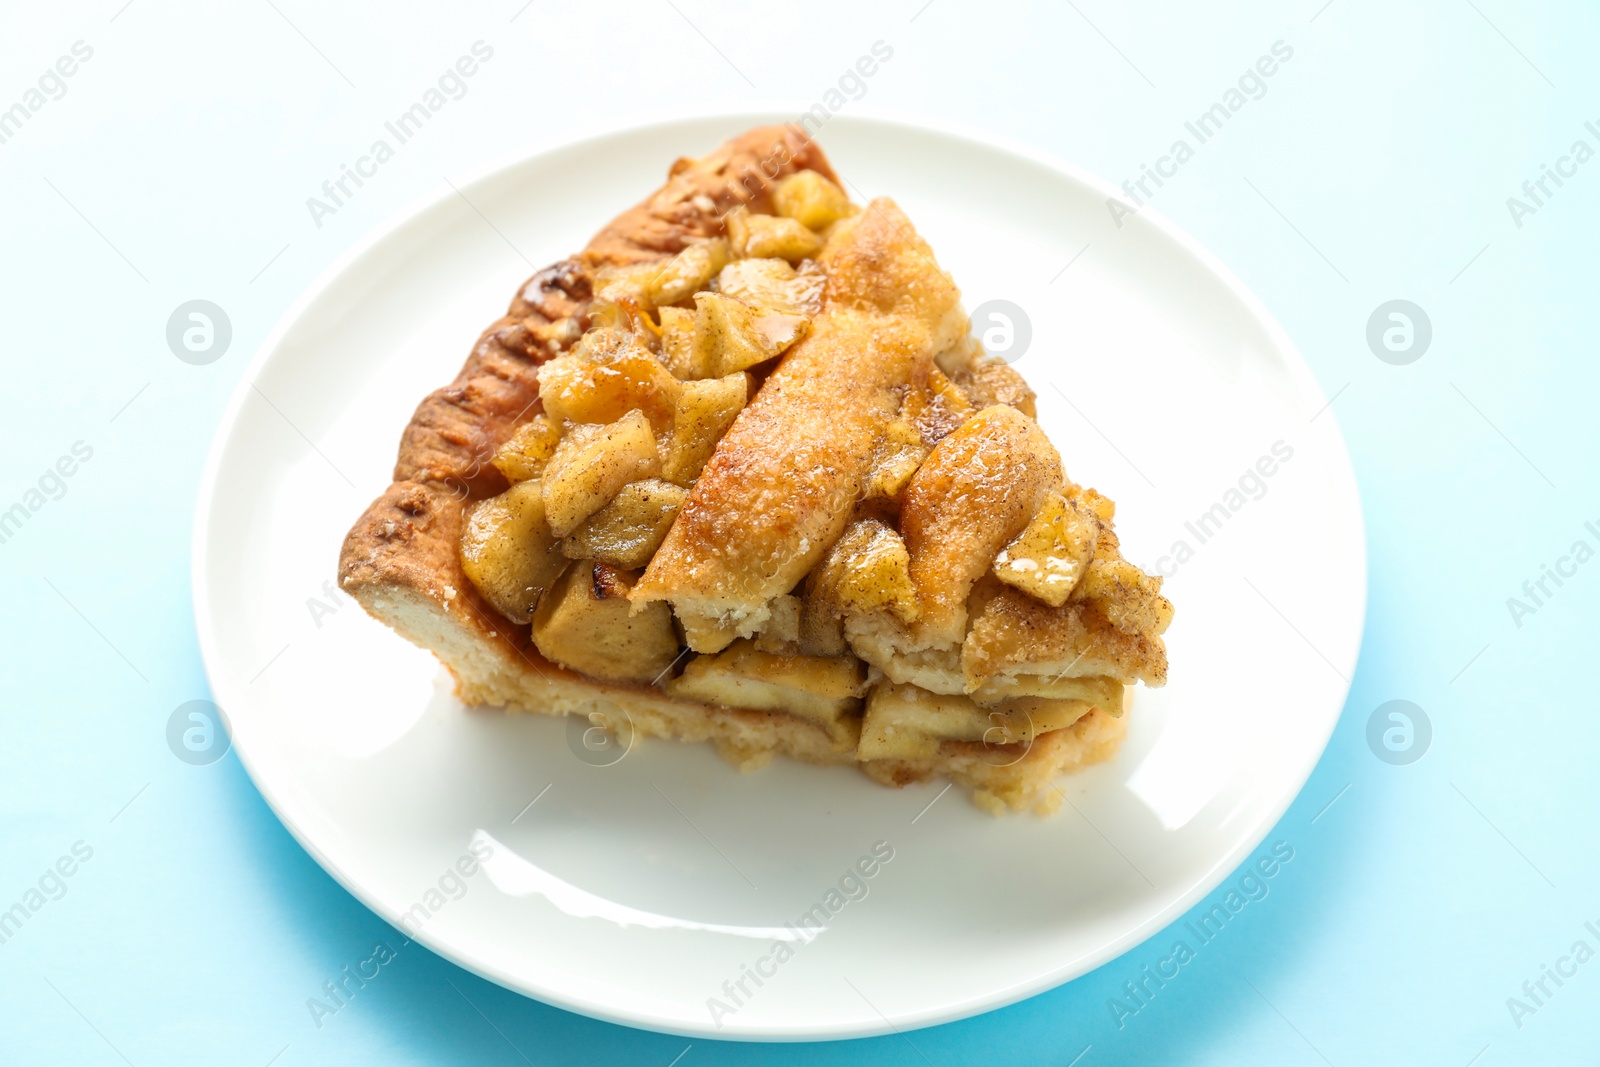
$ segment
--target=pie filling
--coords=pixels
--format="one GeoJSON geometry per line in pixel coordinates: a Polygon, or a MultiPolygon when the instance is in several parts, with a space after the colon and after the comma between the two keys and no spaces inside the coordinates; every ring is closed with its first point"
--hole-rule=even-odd
{"type": "Polygon", "coordinates": [[[1071,727],[1093,711],[1120,718],[1127,684],[1164,682],[1165,658],[1159,639],[1173,613],[1160,582],[1121,558],[1110,499],[1066,479],[1054,449],[1034,422],[1033,393],[1017,373],[970,338],[954,287],[932,262],[895,303],[860,284],[863,262],[882,250],[853,248],[850,234],[864,214],[825,176],[800,170],[774,187],[772,215],[739,208],[726,218],[726,236],[700,240],[667,259],[598,271],[586,333],[538,370],[541,407],[492,456],[511,488],[470,505],[460,544],[461,566],[484,600],[513,623],[529,625],[532,642],[547,660],[600,681],[654,686],[673,696],[727,708],[780,713],[811,723],[858,760],[930,761],[943,753],[982,751],[1000,762],[1023,759],[1038,737],[1071,727]],[[838,426],[790,361],[775,388],[823,409],[806,434],[763,441],[755,410],[740,445],[718,448],[787,353],[810,338],[817,344],[930,347],[903,364],[917,369],[838,405],[838,426]],[[798,474],[787,484],[764,484],[751,448],[771,449],[798,474]],[[918,306],[928,328],[899,337],[894,316],[943,284],[918,306]],[[731,560],[729,544],[785,544],[781,557],[731,560]],[[724,513],[727,485],[740,485],[739,505],[724,513]],[[839,464],[830,447],[857,458],[854,474],[839,464]],[[798,494],[801,503],[766,501],[766,495],[798,494]]]}

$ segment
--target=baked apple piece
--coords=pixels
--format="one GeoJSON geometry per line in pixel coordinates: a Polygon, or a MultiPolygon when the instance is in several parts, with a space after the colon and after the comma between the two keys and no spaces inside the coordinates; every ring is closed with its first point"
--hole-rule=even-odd
{"type": "Polygon", "coordinates": [[[595,562],[585,561],[574,564],[541,602],[532,619],[532,638],[539,651],[550,661],[602,680],[652,682],[668,669],[676,657],[679,648],[669,612],[660,604],[633,614],[627,596],[636,574],[595,562]]]}

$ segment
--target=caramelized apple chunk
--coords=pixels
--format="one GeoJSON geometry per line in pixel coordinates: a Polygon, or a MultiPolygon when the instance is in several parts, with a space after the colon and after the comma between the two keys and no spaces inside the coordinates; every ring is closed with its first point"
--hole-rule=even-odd
{"type": "Polygon", "coordinates": [[[867,518],[855,521],[846,529],[817,570],[817,580],[808,587],[808,594],[816,603],[817,609],[836,615],[865,614],[885,609],[905,626],[916,620],[919,610],[916,593],[909,574],[909,557],[905,544],[894,529],[879,519],[867,518]]]}
{"type": "Polygon", "coordinates": [[[785,260],[777,258],[735,260],[724,267],[718,277],[718,291],[752,307],[803,316],[815,316],[820,310],[826,276],[811,263],[805,271],[798,271],[785,260]]]}
{"type": "Polygon", "coordinates": [[[658,271],[651,281],[647,292],[652,305],[659,308],[685,300],[702,290],[723,268],[730,258],[729,242],[723,238],[712,238],[692,244],[664,263],[658,265],[658,271]]]}
{"type": "Polygon", "coordinates": [[[1090,563],[1073,595],[1073,599],[1088,601],[1099,607],[1113,626],[1125,633],[1159,635],[1165,631],[1173,616],[1173,605],[1160,594],[1163,578],[1145,574],[1140,568],[1123,559],[1095,560],[1090,563]]]}
{"type": "Polygon", "coordinates": [[[1071,500],[1092,512],[1108,530],[1115,519],[1115,502],[1094,489],[1071,484],[1065,488],[1064,492],[1071,500]]]}
{"type": "Polygon", "coordinates": [[[996,556],[992,570],[1000,580],[1054,607],[1063,605],[1082,579],[1093,557],[1102,524],[1092,511],[1067,500],[1060,491],[1049,495],[1027,527],[996,556]]]}
{"type": "Polygon", "coordinates": [[[638,573],[622,571],[604,564],[585,561],[576,563],[542,601],[532,620],[532,636],[537,649],[550,661],[591,676],[609,681],[652,682],[669,668],[678,655],[679,647],[668,607],[658,603],[643,605],[637,614],[631,613],[628,594],[638,573]]]}
{"type": "Polygon", "coordinates": [[[560,435],[560,426],[542,413],[518,428],[508,440],[497,449],[490,462],[512,483],[540,477],[557,446],[560,435]]]}
{"type": "Polygon", "coordinates": [[[688,381],[696,378],[694,359],[694,342],[697,313],[684,308],[664,307],[659,310],[660,326],[661,361],[673,376],[682,381],[688,381]]]}
{"type": "Polygon", "coordinates": [[[632,409],[643,411],[656,427],[664,427],[669,420],[681,384],[657,357],[633,335],[621,330],[591,330],[572,351],[545,363],[538,371],[540,394],[546,414],[552,422],[607,423],[617,420],[632,409]]]}
{"type": "Polygon", "coordinates": [[[822,230],[840,218],[852,213],[853,207],[840,187],[822,175],[810,170],[801,170],[782,179],[774,189],[774,205],[778,215],[793,219],[812,230],[822,230]]]}
{"type": "Polygon", "coordinates": [[[674,414],[670,435],[664,444],[662,478],[686,487],[692,485],[712,455],[718,442],[746,404],[749,391],[748,377],[743,373],[735,373],[722,377],[686,382],[680,392],[674,414]]]}
{"type": "Polygon", "coordinates": [[[726,222],[730,243],[735,254],[744,258],[779,258],[793,262],[816,256],[822,250],[822,241],[817,234],[796,220],[779,216],[751,214],[745,211],[736,211],[729,216],[726,222]]]}
{"type": "Polygon", "coordinates": [[[596,269],[593,280],[593,292],[595,301],[600,304],[609,305],[631,304],[639,309],[648,309],[651,305],[649,294],[655,280],[661,272],[661,264],[658,260],[624,265],[607,265],[596,269]]]}
{"type": "Polygon", "coordinates": [[[622,568],[643,568],[661,543],[687,496],[685,488],[656,478],[626,484],[611,501],[577,527],[562,543],[562,552],[569,558],[594,560],[622,568]]]}
{"type": "Polygon", "coordinates": [[[546,517],[553,534],[563,538],[586,519],[605,506],[628,483],[657,476],[661,467],[656,442],[649,420],[636,409],[608,425],[568,425],[543,475],[542,488],[546,517]]]}
{"type": "Polygon", "coordinates": [[[931,451],[918,428],[903,419],[896,419],[887,425],[877,459],[867,481],[865,499],[870,501],[879,499],[897,502],[909,482],[931,451]]]}
{"type": "Polygon", "coordinates": [[[961,426],[974,412],[974,407],[946,375],[935,366],[927,366],[907,391],[902,404],[900,417],[916,427],[923,441],[930,449],[961,426]]]}
{"type": "Polygon", "coordinates": [[[537,479],[518,482],[505,492],[470,506],[459,546],[459,556],[464,573],[487,602],[508,619],[521,625],[529,622],[540,598],[568,564],[546,522],[541,483],[537,479]]]}
{"type": "Polygon", "coordinates": [[[695,295],[697,309],[692,354],[694,378],[720,377],[758,365],[779,355],[803,337],[809,326],[809,319],[780,312],[755,309],[728,296],[706,292],[695,295]]]}

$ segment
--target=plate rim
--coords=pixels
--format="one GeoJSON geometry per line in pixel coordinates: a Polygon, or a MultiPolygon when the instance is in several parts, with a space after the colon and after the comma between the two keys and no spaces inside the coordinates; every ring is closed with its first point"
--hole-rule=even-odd
{"type": "MultiPolygon", "coordinates": [[[[1218,857],[1191,888],[1145,919],[1074,962],[950,1004],[904,1012],[862,1025],[794,1022],[787,1025],[751,1024],[734,1033],[704,1025],[686,1027],[653,1014],[545,988],[534,991],[516,977],[473,958],[429,927],[411,937],[448,962],[507,989],[553,1007],[619,1025],[678,1036],[726,1041],[797,1042],[874,1037],[966,1019],[1002,1008],[1073,981],[1132,951],[1175,921],[1210,893],[1259,846],[1302,792],[1322,758],[1349,699],[1366,633],[1370,571],[1364,510],[1350,452],[1336,414],[1329,409],[1329,472],[1350,508],[1349,524],[1357,534],[1350,545],[1357,576],[1355,639],[1343,667],[1343,696],[1304,765],[1296,770],[1294,789],[1285,789],[1231,851],[1218,857]]],[[[191,599],[202,662],[211,692],[223,713],[237,691],[229,684],[217,640],[208,576],[212,520],[222,461],[254,383],[308,307],[359,259],[414,218],[510,168],[545,156],[664,130],[720,122],[736,130],[740,125],[792,122],[805,108],[766,107],[658,112],[648,118],[538,145],[522,144],[410,200],[363,233],[312,279],[287,307],[245,365],[216,425],[202,470],[191,531],[191,599]]],[[[967,141],[1043,168],[1115,200],[1119,191],[1106,179],[1053,153],[968,124],[874,107],[861,107],[829,117],[851,126],[887,128],[897,132],[967,141]]],[[[1202,244],[1156,208],[1146,205],[1138,210],[1139,219],[1190,256],[1237,300],[1267,335],[1294,383],[1310,399],[1327,396],[1299,348],[1256,294],[1202,244]]],[[[399,918],[360,886],[288,817],[282,800],[230,735],[230,744],[255,789],[290,835],[340,886],[397,931],[399,918]]]]}

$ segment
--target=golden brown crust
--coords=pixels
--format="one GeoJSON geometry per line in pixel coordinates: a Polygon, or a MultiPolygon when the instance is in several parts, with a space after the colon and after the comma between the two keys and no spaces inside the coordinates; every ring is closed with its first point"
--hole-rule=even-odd
{"type": "Polygon", "coordinates": [[[516,626],[485,602],[461,570],[458,548],[463,518],[463,502],[459,486],[420,482],[395,482],[361,517],[346,537],[340,559],[339,583],[369,611],[413,642],[441,654],[419,629],[436,623],[449,625],[461,631],[456,637],[503,646],[503,653],[523,656],[528,645],[525,626],[516,626]],[[381,599],[393,600],[397,593],[408,593],[405,603],[430,605],[438,620],[410,620],[378,606],[381,599]]]}
{"type": "Polygon", "coordinates": [[[799,170],[810,169],[837,183],[837,178],[820,149],[793,126],[759,128],[733,139],[711,154],[698,160],[680,159],[674,163],[664,187],[621,215],[595,235],[582,257],[587,263],[624,265],[674,254],[696,239],[724,234],[722,219],[736,206],[745,205],[756,213],[772,212],[771,188],[779,178],[799,170]]]}
{"type": "Polygon", "coordinates": [[[566,260],[536,273],[520,288],[507,314],[484,331],[454,381],[423,399],[403,433],[394,475],[395,481],[443,482],[462,487],[471,499],[479,499],[506,489],[504,477],[488,462],[493,451],[524,418],[537,411],[537,367],[580,336],[587,323],[587,307],[590,296],[589,270],[576,260],[566,260]]]}
{"type": "Polygon", "coordinates": [[[1061,457],[1035,421],[1010,406],[996,404],[979,412],[942,440],[910,480],[901,509],[901,531],[910,557],[909,570],[922,610],[914,632],[919,644],[926,648],[949,647],[960,642],[967,629],[966,601],[975,581],[988,570],[996,554],[1027,525],[1048,494],[1062,483],[1061,457]]]}
{"type": "Polygon", "coordinates": [[[973,623],[962,647],[962,664],[969,690],[987,680],[1016,672],[1071,677],[1108,676],[1131,682],[1135,679],[1155,688],[1165,684],[1167,671],[1166,649],[1159,637],[1145,632],[1126,633],[1112,624],[1094,603],[1070,602],[1056,609],[996,581],[980,587],[973,623]]]}

